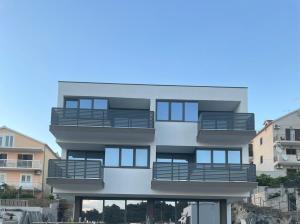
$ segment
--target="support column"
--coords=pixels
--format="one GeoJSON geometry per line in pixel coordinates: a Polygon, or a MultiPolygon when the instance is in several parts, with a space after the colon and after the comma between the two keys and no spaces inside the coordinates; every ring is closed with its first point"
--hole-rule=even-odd
{"type": "Polygon", "coordinates": [[[152,224],[154,223],[154,199],[148,199],[147,202],[147,212],[146,219],[147,217],[146,224],[147,222],[148,220],[149,222],[147,223],[152,224]]]}
{"type": "Polygon", "coordinates": [[[225,200],[220,200],[220,224],[227,224],[227,201],[225,200]]]}
{"type": "Polygon", "coordinates": [[[81,203],[82,201],[80,197],[75,197],[74,210],[74,216],[73,214],[74,220],[75,222],[79,222],[79,218],[81,214],[80,215],[81,211],[81,205],[82,207],[81,203]]]}

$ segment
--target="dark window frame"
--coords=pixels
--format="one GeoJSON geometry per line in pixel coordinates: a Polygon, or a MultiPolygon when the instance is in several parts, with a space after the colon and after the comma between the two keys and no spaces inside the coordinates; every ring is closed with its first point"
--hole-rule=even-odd
{"type": "Polygon", "coordinates": [[[263,164],[263,156],[261,154],[260,159],[260,164],[263,164]]]}
{"type": "Polygon", "coordinates": [[[106,145],[104,148],[104,152],[106,148],[118,148],[119,152],[119,157],[118,166],[106,166],[105,163],[105,152],[104,155],[104,167],[107,168],[128,168],[149,169],[150,167],[150,147],[148,146],[140,146],[124,145],[118,146],[120,145],[106,145]],[[127,148],[133,149],[133,166],[122,166],[121,163],[122,159],[122,155],[121,151],[122,148],[129,149],[127,148]],[[145,166],[136,166],[136,149],[146,149],[147,151],[147,165],[145,166]]]}
{"type": "Polygon", "coordinates": [[[297,149],[293,148],[286,148],[286,155],[297,155],[297,149]]]}
{"type": "Polygon", "coordinates": [[[177,99],[172,100],[158,99],[156,101],[155,115],[155,119],[156,121],[165,122],[186,122],[197,123],[198,121],[198,119],[195,121],[186,121],[185,118],[185,103],[197,103],[198,105],[197,118],[200,118],[199,117],[199,102],[195,100],[175,100],[177,99]],[[182,120],[172,120],[171,117],[171,112],[172,114],[171,108],[171,104],[174,103],[182,103],[182,120]],[[159,102],[163,102],[168,103],[168,119],[166,120],[162,120],[158,119],[157,115],[158,113],[158,104],[159,102]]]}
{"type": "Polygon", "coordinates": [[[243,148],[206,148],[202,147],[204,148],[196,148],[195,151],[195,158],[197,163],[196,153],[198,149],[199,150],[210,151],[211,155],[211,162],[206,164],[243,164],[242,161],[243,156],[242,149],[243,148]],[[228,152],[230,151],[239,151],[240,153],[240,163],[228,163],[228,152]],[[214,161],[213,155],[213,151],[225,151],[225,163],[216,163],[212,162],[214,161]]]}
{"type": "Polygon", "coordinates": [[[90,109],[94,109],[94,101],[95,99],[102,100],[106,100],[107,102],[107,109],[96,109],[99,110],[108,110],[109,108],[109,99],[106,97],[98,97],[82,96],[75,97],[73,96],[65,96],[64,98],[64,102],[63,107],[66,108],[66,101],[70,100],[71,101],[77,101],[77,108],[72,108],[75,109],[81,109],[80,106],[80,101],[81,99],[85,99],[92,100],[92,108],[90,109]]]}

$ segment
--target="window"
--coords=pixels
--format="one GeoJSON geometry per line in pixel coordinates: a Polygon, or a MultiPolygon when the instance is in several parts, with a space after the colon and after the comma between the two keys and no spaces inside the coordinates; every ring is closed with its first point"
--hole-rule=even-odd
{"type": "Polygon", "coordinates": [[[260,164],[264,163],[263,162],[263,156],[260,156],[260,164]]]}
{"type": "Polygon", "coordinates": [[[0,160],[6,160],[7,158],[7,154],[1,153],[0,156],[0,160]]]}
{"type": "Polygon", "coordinates": [[[192,121],[194,122],[198,120],[198,103],[196,102],[184,101],[157,101],[156,115],[156,119],[159,121],[192,121]]]}
{"type": "Polygon", "coordinates": [[[106,148],[105,151],[105,166],[110,166],[115,167],[119,166],[119,148],[106,148]]]}
{"type": "Polygon", "coordinates": [[[169,120],[169,103],[167,102],[157,102],[157,106],[156,111],[157,120],[159,120],[164,121],[169,120]]]}
{"type": "Polygon", "coordinates": [[[104,110],[108,109],[108,101],[105,99],[94,99],[94,107],[92,108],[97,109],[106,109],[104,110]]]}
{"type": "Polygon", "coordinates": [[[121,166],[133,166],[133,149],[129,148],[122,148],[121,151],[121,166]]]}
{"type": "Polygon", "coordinates": [[[9,135],[7,136],[0,136],[0,147],[13,147],[14,137],[14,136],[9,135]]]}
{"type": "Polygon", "coordinates": [[[196,153],[196,162],[199,163],[211,163],[211,150],[197,150],[196,153]]]}
{"type": "Polygon", "coordinates": [[[33,160],[33,155],[31,154],[18,154],[18,160],[33,160]]]}
{"type": "Polygon", "coordinates": [[[104,203],[104,214],[105,212],[104,219],[104,223],[116,224],[120,223],[124,223],[125,219],[125,207],[126,205],[125,200],[105,200],[104,203]]]}
{"type": "Polygon", "coordinates": [[[196,152],[196,163],[204,163],[209,164],[207,163],[222,164],[226,164],[224,163],[231,164],[241,164],[242,153],[240,149],[197,149],[196,152]]]}
{"type": "Polygon", "coordinates": [[[105,166],[120,167],[142,167],[147,168],[149,165],[149,150],[148,148],[136,147],[113,147],[111,148],[109,147],[105,149],[105,166]]]}
{"type": "Polygon", "coordinates": [[[240,164],[241,162],[241,152],[238,150],[229,150],[228,153],[228,164],[240,164]]]}
{"type": "Polygon", "coordinates": [[[188,163],[191,157],[192,156],[186,153],[157,153],[156,160],[158,162],[178,163],[188,163]]]}
{"type": "Polygon", "coordinates": [[[226,163],[226,158],[225,151],[223,150],[213,150],[213,163],[226,163]]]}
{"type": "Polygon", "coordinates": [[[78,108],[78,100],[65,100],[65,107],[68,108],[78,108]]]}
{"type": "Polygon", "coordinates": [[[85,220],[89,222],[96,221],[94,222],[99,222],[103,220],[103,200],[82,200],[82,206],[81,217],[85,220]]]}
{"type": "Polygon", "coordinates": [[[95,98],[73,98],[71,99],[65,99],[65,108],[71,108],[78,109],[76,108],[85,109],[108,109],[108,101],[107,99],[95,98]]]}
{"type": "Polygon", "coordinates": [[[260,145],[264,144],[263,143],[263,138],[261,136],[260,141],[260,145]]]}
{"type": "Polygon", "coordinates": [[[194,102],[185,102],[185,107],[184,112],[185,110],[184,116],[184,120],[187,121],[198,121],[198,103],[194,102]]]}
{"type": "Polygon", "coordinates": [[[174,121],[182,121],[183,119],[183,103],[181,102],[171,102],[171,120],[174,121]]]}
{"type": "Polygon", "coordinates": [[[92,109],[92,99],[80,99],[79,102],[79,107],[82,109],[92,109]]]}
{"type": "Polygon", "coordinates": [[[136,151],[136,159],[135,157],[136,166],[141,167],[147,167],[148,165],[148,150],[146,149],[141,149],[137,148],[136,151]]]}
{"type": "Polygon", "coordinates": [[[286,150],[286,154],[289,155],[296,155],[296,149],[287,148],[286,150]]]}
{"type": "Polygon", "coordinates": [[[2,184],[6,183],[6,173],[0,173],[0,184],[2,184]]]}

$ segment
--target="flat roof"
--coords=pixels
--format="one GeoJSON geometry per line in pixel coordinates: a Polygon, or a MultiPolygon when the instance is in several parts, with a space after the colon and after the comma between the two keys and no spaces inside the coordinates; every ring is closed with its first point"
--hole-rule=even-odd
{"type": "Polygon", "coordinates": [[[115,83],[97,82],[92,82],[74,81],[63,81],[59,80],[58,82],[67,83],[74,83],[91,84],[100,84],[117,85],[136,85],[153,86],[167,86],[184,87],[198,87],[215,88],[245,88],[247,89],[249,87],[241,87],[223,86],[208,86],[190,85],[184,85],[166,84],[152,84],[146,83],[148,84],[134,83],[115,83]]]}

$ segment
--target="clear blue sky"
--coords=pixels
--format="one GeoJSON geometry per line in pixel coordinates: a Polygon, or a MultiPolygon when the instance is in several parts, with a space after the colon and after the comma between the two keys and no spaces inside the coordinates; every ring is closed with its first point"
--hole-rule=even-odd
{"type": "Polygon", "coordinates": [[[256,124],[259,129],[264,120],[276,118],[290,111],[300,107],[300,0],[209,0],[205,1],[153,0],[149,1],[137,0],[78,1],[70,0],[28,1],[0,0],[0,125],[6,125],[48,143],[54,150],[59,151],[53,136],[49,133],[50,109],[57,104],[57,80],[64,80],[110,82],[207,85],[244,86],[249,87],[249,111],[256,113],[256,124]]]}

